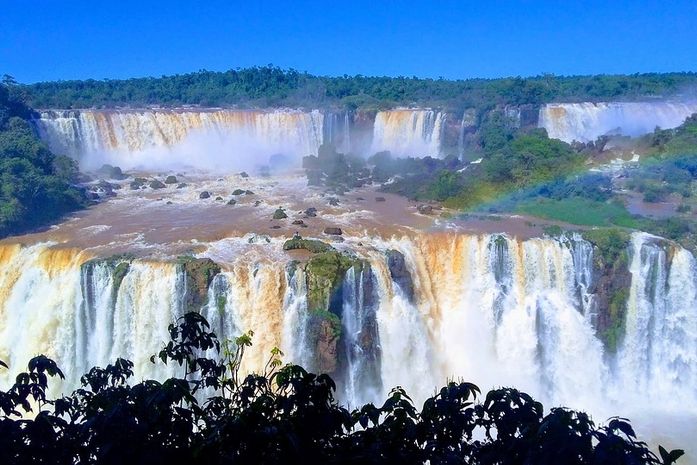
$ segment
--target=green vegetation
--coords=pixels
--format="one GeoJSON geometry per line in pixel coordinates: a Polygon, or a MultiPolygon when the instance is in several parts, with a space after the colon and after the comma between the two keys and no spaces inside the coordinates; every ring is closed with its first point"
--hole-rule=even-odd
{"type": "Polygon", "coordinates": [[[572,197],[562,200],[539,198],[518,204],[516,212],[551,220],[556,220],[571,224],[590,226],[618,226],[630,228],[636,228],[641,225],[635,218],[630,215],[622,204],[617,202],[602,202],[579,197],[572,197]]]}
{"type": "Polygon", "coordinates": [[[625,288],[615,290],[610,299],[607,313],[607,317],[610,323],[607,327],[603,329],[599,335],[601,339],[604,343],[607,350],[611,353],[615,353],[617,350],[625,333],[626,313],[627,301],[629,297],[629,291],[625,288]]]}
{"type": "Polygon", "coordinates": [[[67,157],[54,155],[35,135],[28,122],[33,111],[26,105],[26,93],[7,75],[0,85],[0,237],[23,232],[29,229],[44,225],[59,218],[68,212],[84,207],[86,203],[83,193],[71,185],[77,178],[77,167],[75,162],[67,157]]]}
{"type": "Polygon", "coordinates": [[[305,269],[307,280],[307,293],[308,309],[311,311],[332,309],[336,307],[336,299],[341,297],[336,294],[345,273],[353,264],[354,260],[347,256],[336,251],[315,254],[306,264],[305,269]]]}
{"type": "Polygon", "coordinates": [[[465,382],[449,382],[418,409],[403,388],[394,388],[383,404],[358,406],[350,411],[335,401],[336,383],[326,374],[315,375],[296,365],[282,365],[282,352],[274,347],[263,372],[243,376],[240,369],[245,351],[252,343],[252,331],[221,343],[201,314],[190,312],[169,327],[170,340],[150,362],[178,368],[182,376],[160,381],[134,379],[133,362],[121,358],[104,368],[94,367],[81,378],[81,388],[57,400],[48,398],[50,378],[65,378],[57,364],[44,356],[33,357],[8,391],[0,391],[0,462],[11,464],[168,464],[177,463],[218,465],[234,463],[267,465],[296,464],[469,464],[672,465],[685,453],[679,449],[669,451],[659,446],[660,457],[651,452],[646,443],[638,439],[628,419],[611,417],[603,427],[595,424],[588,414],[557,407],[545,414],[544,406],[529,395],[512,388],[494,389],[481,398],[478,386],[465,382]]]}
{"type": "Polygon", "coordinates": [[[311,239],[294,238],[284,242],[283,250],[306,250],[312,253],[322,253],[336,251],[331,245],[319,240],[311,239]]]}
{"type": "Polygon", "coordinates": [[[369,77],[360,75],[335,77],[314,76],[307,73],[267,66],[221,72],[201,71],[194,73],[156,78],[136,78],[124,80],[93,80],[44,82],[22,87],[32,96],[31,105],[40,108],[75,108],[162,105],[169,106],[192,105],[216,105],[248,107],[288,106],[295,107],[330,107],[346,109],[372,109],[414,105],[438,107],[460,112],[467,108],[490,109],[497,105],[539,104],[556,100],[575,101],[590,101],[626,99],[644,96],[661,96],[674,95],[689,86],[697,84],[697,73],[655,73],[628,75],[564,76],[544,75],[530,78],[474,79],[463,80],[423,79],[412,77],[369,77]]]}
{"type": "Polygon", "coordinates": [[[627,252],[630,240],[630,234],[626,231],[615,228],[602,228],[600,229],[587,230],[582,232],[583,238],[593,244],[596,248],[596,259],[601,261],[597,264],[602,267],[618,265],[618,263],[626,265],[628,261],[627,252]]]}

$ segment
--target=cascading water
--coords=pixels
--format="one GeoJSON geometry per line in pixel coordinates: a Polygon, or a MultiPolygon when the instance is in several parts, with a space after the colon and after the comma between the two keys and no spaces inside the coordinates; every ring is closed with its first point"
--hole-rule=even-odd
{"type": "MultiPolygon", "coordinates": [[[[336,342],[338,397],[352,405],[381,399],[392,386],[403,385],[418,403],[450,378],[470,379],[484,388],[506,385],[525,389],[547,405],[565,405],[602,414],[640,412],[647,400],[656,408],[697,414],[697,261],[689,251],[644,233],[633,234],[629,252],[631,281],[623,334],[616,353],[605,349],[596,331],[597,300],[594,295],[593,246],[579,236],[519,240],[503,235],[427,233],[387,240],[362,238],[372,246],[357,249],[362,266],[354,265],[342,276],[339,306],[341,334],[336,342]]],[[[0,245],[0,359],[9,362],[11,371],[0,375],[3,386],[38,352],[55,358],[68,377],[57,390],[75,388],[81,374],[93,365],[104,365],[121,356],[135,361],[136,379],[162,379],[175,373],[177,368],[149,362],[168,338],[167,326],[184,311],[188,281],[180,264],[139,260],[95,259],[87,254],[45,243],[31,246],[0,245]]],[[[264,368],[272,347],[282,347],[286,359],[311,368],[317,364],[316,317],[308,308],[308,272],[294,261],[291,266],[279,258],[240,259],[225,265],[209,284],[207,303],[200,309],[223,340],[253,329],[253,345],[245,354],[243,371],[256,371],[264,368]]]]}
{"type": "Polygon", "coordinates": [[[565,103],[544,105],[540,108],[539,119],[539,126],[546,129],[549,137],[558,139],[568,142],[576,141],[585,142],[592,141],[603,135],[610,134],[619,134],[631,136],[638,136],[651,132],[657,127],[667,129],[679,126],[689,116],[697,112],[697,102],[610,102],[608,103],[565,103]]]}
{"type": "Polygon", "coordinates": [[[436,157],[440,155],[441,149],[441,140],[445,118],[445,113],[429,110],[416,110],[398,109],[400,110],[381,111],[377,113],[373,128],[373,136],[371,153],[382,151],[389,151],[398,156],[431,156],[436,157]]]}
{"type": "Polygon", "coordinates": [[[219,110],[202,111],[180,110],[105,111],[91,110],[72,110],[68,111],[45,111],[34,123],[38,133],[55,153],[70,155],[89,168],[108,162],[124,167],[156,167],[186,165],[205,169],[242,168],[249,165],[251,161],[267,160],[273,154],[281,153],[299,160],[302,156],[316,154],[323,140],[323,115],[319,111],[305,112],[297,110],[254,111],[219,110]]]}

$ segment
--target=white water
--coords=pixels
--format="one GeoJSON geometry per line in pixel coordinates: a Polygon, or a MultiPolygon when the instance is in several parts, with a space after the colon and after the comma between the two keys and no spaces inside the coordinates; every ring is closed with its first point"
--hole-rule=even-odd
{"type": "Polygon", "coordinates": [[[373,137],[371,153],[382,151],[389,151],[398,156],[431,156],[436,157],[440,155],[441,139],[445,117],[445,113],[428,110],[392,110],[377,112],[373,129],[373,137]]]}
{"type": "MultiPolygon", "coordinates": [[[[676,414],[697,416],[697,261],[688,251],[642,232],[632,235],[630,266],[631,279],[625,335],[616,354],[606,352],[593,327],[598,310],[591,295],[593,248],[579,237],[519,241],[500,235],[431,234],[385,241],[372,239],[372,248],[359,251],[371,266],[349,270],[344,278],[341,322],[343,329],[337,374],[340,398],[352,405],[381,399],[392,386],[401,385],[419,402],[450,378],[473,381],[485,389],[509,385],[527,391],[547,406],[563,405],[592,412],[600,422],[613,413],[641,418],[650,411],[667,419],[676,414]],[[389,248],[401,252],[413,283],[413,298],[392,279],[384,252],[389,248]]],[[[81,374],[94,365],[104,365],[121,356],[135,361],[136,380],[171,376],[177,369],[148,361],[168,338],[167,327],[183,310],[184,276],[175,264],[134,260],[115,293],[113,266],[102,261],[90,262],[82,253],[41,244],[30,247],[0,246],[0,359],[9,362],[11,370],[0,379],[5,387],[31,356],[41,353],[54,357],[69,377],[62,389],[75,388],[81,374]]],[[[292,272],[276,260],[238,260],[214,279],[209,289],[209,303],[201,310],[223,339],[254,329],[254,345],[245,356],[244,370],[262,370],[272,347],[282,347],[288,360],[312,367],[316,350],[308,341],[307,287],[302,267],[292,272]]],[[[660,436],[672,436],[672,422],[666,420],[644,428],[660,436]]]]}
{"type": "Polygon", "coordinates": [[[690,115],[697,112],[697,102],[610,102],[608,103],[576,103],[548,104],[541,107],[539,115],[539,126],[547,130],[549,137],[558,139],[568,142],[576,141],[585,142],[592,141],[603,135],[610,134],[618,134],[630,136],[638,136],[652,132],[657,127],[667,129],[679,126],[690,115]]]}

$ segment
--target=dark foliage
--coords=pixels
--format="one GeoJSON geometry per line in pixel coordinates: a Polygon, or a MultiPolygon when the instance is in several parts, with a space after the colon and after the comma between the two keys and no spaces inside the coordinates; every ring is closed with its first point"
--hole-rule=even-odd
{"type": "Polygon", "coordinates": [[[54,362],[42,356],[30,360],[27,372],[19,374],[13,387],[0,394],[0,462],[10,464],[289,464],[394,464],[538,464],[672,464],[682,455],[682,450],[667,451],[660,447],[660,459],[638,440],[628,420],[613,417],[605,426],[596,426],[587,414],[557,407],[544,416],[543,406],[526,394],[510,388],[493,390],[478,402],[479,389],[474,384],[450,382],[418,410],[403,388],[395,388],[382,406],[368,404],[349,412],[334,400],[335,383],[328,375],[314,375],[295,365],[281,366],[279,350],[274,350],[264,372],[240,378],[239,369],[245,348],[251,344],[251,332],[221,344],[200,314],[188,313],[169,328],[172,339],[158,355],[159,363],[173,363],[183,368],[183,378],[171,378],[161,383],[150,379],[132,385],[133,362],[121,359],[105,368],[94,368],[82,377],[82,388],[58,400],[47,400],[48,377],[64,377],[54,362]],[[33,419],[21,418],[21,411],[36,414],[33,419]]]}

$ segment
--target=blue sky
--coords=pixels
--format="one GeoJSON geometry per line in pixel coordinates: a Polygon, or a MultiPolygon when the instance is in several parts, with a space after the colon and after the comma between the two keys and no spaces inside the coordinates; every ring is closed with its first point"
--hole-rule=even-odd
{"type": "Polygon", "coordinates": [[[541,73],[570,74],[623,73],[697,70],[697,1],[532,1],[502,2],[493,0],[465,1],[313,1],[162,1],[132,0],[106,1],[0,0],[0,74],[9,73],[22,82],[85,78],[120,78],[181,73],[202,69],[217,70],[268,64],[326,75],[352,74],[459,78],[537,75],[541,73]]]}

